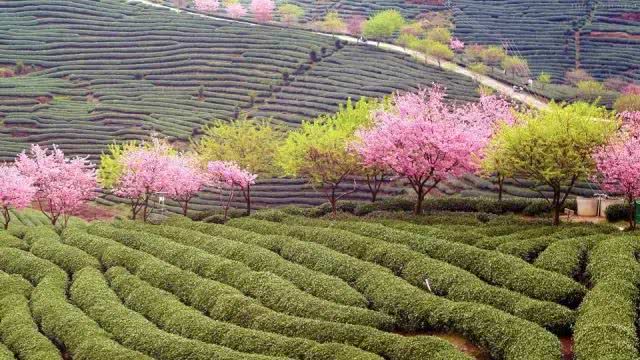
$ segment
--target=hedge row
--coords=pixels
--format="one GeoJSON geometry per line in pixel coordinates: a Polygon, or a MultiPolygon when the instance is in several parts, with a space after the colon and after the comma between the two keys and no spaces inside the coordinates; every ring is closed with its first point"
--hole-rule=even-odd
{"type": "Polygon", "coordinates": [[[244,263],[256,271],[268,271],[289,281],[302,290],[322,299],[345,305],[367,307],[367,301],[363,296],[341,279],[318,272],[285,260],[276,254],[258,246],[228,239],[218,236],[208,236],[196,231],[166,226],[158,226],[125,221],[114,223],[114,226],[134,230],[142,231],[155,234],[187,246],[192,246],[213,254],[244,263]]]}
{"type": "Polygon", "coordinates": [[[0,270],[0,300],[5,296],[13,294],[19,294],[23,296],[28,298],[33,290],[33,286],[27,281],[19,275],[13,274],[8,274],[0,270]]]}
{"type": "MultiPolygon", "coordinates": [[[[536,299],[555,302],[572,307],[577,306],[586,292],[586,288],[569,278],[537,268],[521,259],[495,251],[480,249],[473,246],[445,241],[430,237],[414,235],[406,232],[400,232],[398,239],[411,248],[433,258],[441,260],[469,271],[488,283],[504,287],[536,299]]],[[[382,226],[376,226],[380,231],[384,230],[382,226]]],[[[393,227],[401,229],[401,225],[393,227]]],[[[373,224],[369,226],[373,229],[373,224]]]]}
{"type": "Polygon", "coordinates": [[[534,266],[561,274],[576,279],[582,275],[587,262],[587,253],[597,242],[605,240],[611,236],[602,234],[576,238],[562,239],[552,243],[534,260],[534,266]]]}
{"type": "Polygon", "coordinates": [[[94,223],[88,227],[88,233],[112,239],[132,248],[143,251],[169,263],[207,278],[221,282],[238,289],[247,295],[255,298],[265,305],[277,311],[291,315],[330,321],[370,326],[382,329],[388,329],[394,326],[395,320],[388,315],[361,308],[336,304],[332,302],[319,299],[300,290],[287,281],[267,272],[258,272],[250,270],[246,265],[217,256],[189,246],[185,246],[167,239],[151,234],[124,229],[118,229],[105,224],[94,223]]]}
{"type": "Polygon", "coordinates": [[[160,330],[152,323],[143,316],[125,307],[115,293],[109,287],[102,273],[94,268],[84,268],[74,274],[72,283],[69,291],[70,297],[81,309],[108,331],[122,344],[160,360],[191,359],[239,359],[284,359],[281,357],[271,357],[237,352],[224,347],[186,338],[160,330]]]}
{"type": "Polygon", "coordinates": [[[100,264],[96,258],[77,248],[61,243],[59,236],[52,228],[45,226],[29,228],[25,233],[25,239],[31,248],[31,253],[39,257],[50,261],[58,266],[69,274],[72,274],[86,267],[91,267],[97,269],[101,268],[100,264]]]}
{"type": "Polygon", "coordinates": [[[24,250],[28,250],[28,246],[24,241],[19,238],[14,236],[6,231],[0,231],[0,247],[11,247],[20,249],[24,250]]]}
{"type": "Polygon", "coordinates": [[[18,359],[23,360],[61,360],[62,357],[57,347],[46,337],[40,333],[37,325],[34,321],[31,314],[27,298],[20,294],[15,294],[4,297],[0,301],[0,341],[16,354],[18,359]]]}
{"type": "Polygon", "coordinates": [[[448,263],[433,259],[414,251],[401,243],[407,238],[402,232],[379,225],[362,222],[338,221],[333,222],[311,219],[287,217],[282,219],[286,224],[299,224],[308,226],[288,226],[287,234],[308,241],[319,242],[337,251],[389,268],[396,274],[416,286],[425,288],[425,278],[427,278],[434,293],[457,301],[467,301],[486,304],[533,322],[555,331],[567,331],[574,320],[573,312],[568,308],[554,303],[531,299],[521,294],[505,289],[489,285],[472,274],[448,263]]]}
{"type": "Polygon", "coordinates": [[[229,322],[247,328],[275,333],[291,337],[301,337],[324,343],[333,342],[348,344],[393,360],[434,359],[468,359],[462,354],[452,346],[439,338],[423,336],[415,338],[409,338],[385,332],[369,327],[316,320],[296,317],[276,312],[245,296],[236,289],[218,282],[200,277],[193,273],[176,267],[140,251],[128,248],[112,240],[92,235],[77,229],[68,229],[63,239],[66,243],[78,247],[99,258],[107,267],[122,266],[153,286],[175,294],[180,300],[217,320],[229,322]]]}
{"type": "MultiPolygon", "coordinates": [[[[336,226],[348,226],[364,235],[382,240],[393,239],[394,242],[409,246],[409,248],[468,271],[490,284],[498,285],[536,299],[554,302],[569,306],[577,306],[587,290],[583,286],[572,280],[562,276],[536,268],[520,259],[497,252],[480,249],[473,246],[416,235],[373,223],[343,223],[337,222],[336,226]]],[[[316,228],[312,231],[324,233],[328,239],[333,237],[332,241],[338,243],[349,236],[345,234],[338,234],[334,231],[316,228]]],[[[281,219],[286,223],[303,223],[311,220],[298,217],[285,217],[281,219]]],[[[282,227],[289,230],[290,234],[304,234],[305,229],[293,227],[282,227]]]]}
{"type": "Polygon", "coordinates": [[[23,277],[37,284],[31,295],[31,308],[34,320],[38,323],[43,334],[59,343],[63,343],[74,359],[87,360],[121,359],[126,360],[150,360],[152,359],[134,351],[126,348],[111,339],[111,335],[106,332],[78,308],[67,302],[66,295],[67,277],[65,272],[50,262],[20,250],[7,248],[0,248],[0,267],[4,272],[19,274],[23,277]]]}
{"type": "Polygon", "coordinates": [[[594,286],[585,298],[580,307],[574,333],[574,348],[577,360],[616,359],[623,360],[640,359],[640,354],[638,350],[638,337],[636,325],[637,303],[640,298],[638,288],[640,284],[640,265],[637,260],[640,244],[637,237],[618,237],[599,242],[591,252],[587,270],[594,286]]]}
{"type": "Polygon", "coordinates": [[[165,330],[179,335],[209,343],[222,345],[238,351],[299,359],[383,359],[378,356],[361,350],[357,348],[335,343],[320,344],[316,342],[300,338],[292,338],[265,332],[247,329],[225,322],[216,321],[204,315],[199,311],[180,302],[174,295],[154,287],[135,276],[122,267],[112,267],[107,271],[106,276],[112,288],[128,308],[138,312],[161,326],[165,330]]]}
{"type": "MultiPolygon", "coordinates": [[[[560,357],[559,342],[557,338],[537,325],[485,305],[461,302],[453,302],[427,293],[394,276],[385,268],[346,256],[348,264],[334,252],[325,257],[319,256],[322,252],[321,247],[309,252],[312,248],[304,248],[305,254],[297,253],[306,261],[305,266],[312,268],[320,267],[350,282],[357,289],[369,298],[375,308],[397,317],[402,325],[411,329],[422,329],[433,328],[456,332],[466,337],[475,343],[489,350],[493,356],[503,359],[556,359],[560,357]]],[[[279,234],[285,225],[245,218],[231,221],[230,225],[261,233],[279,234]]],[[[286,241],[286,237],[281,237],[279,241],[286,241]]],[[[211,224],[201,224],[206,227],[211,224]]],[[[287,241],[297,241],[291,238],[287,241]]],[[[278,241],[274,238],[267,240],[278,241]]]]}

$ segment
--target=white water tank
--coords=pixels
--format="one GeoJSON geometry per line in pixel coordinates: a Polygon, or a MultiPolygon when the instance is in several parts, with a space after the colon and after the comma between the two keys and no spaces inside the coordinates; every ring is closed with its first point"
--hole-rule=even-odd
{"type": "Polygon", "coordinates": [[[598,198],[577,197],[576,201],[577,203],[577,215],[587,217],[594,217],[598,216],[599,200],[598,198]]]}

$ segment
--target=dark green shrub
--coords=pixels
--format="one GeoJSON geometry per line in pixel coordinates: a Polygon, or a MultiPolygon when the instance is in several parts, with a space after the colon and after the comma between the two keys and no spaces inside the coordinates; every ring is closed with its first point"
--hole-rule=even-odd
{"type": "Polygon", "coordinates": [[[608,222],[628,221],[630,217],[632,211],[632,207],[628,204],[615,204],[607,207],[605,214],[608,222]]]}
{"type": "Polygon", "coordinates": [[[539,216],[550,213],[551,211],[551,206],[548,202],[544,201],[540,200],[542,201],[536,201],[529,204],[523,211],[523,215],[530,216],[539,216]]]}

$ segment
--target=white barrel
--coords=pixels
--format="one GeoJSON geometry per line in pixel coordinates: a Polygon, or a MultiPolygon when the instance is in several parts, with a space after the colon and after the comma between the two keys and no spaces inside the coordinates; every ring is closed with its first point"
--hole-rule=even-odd
{"type": "Polygon", "coordinates": [[[587,217],[594,217],[598,216],[598,203],[599,199],[595,198],[577,197],[576,202],[577,200],[577,215],[587,217]]]}

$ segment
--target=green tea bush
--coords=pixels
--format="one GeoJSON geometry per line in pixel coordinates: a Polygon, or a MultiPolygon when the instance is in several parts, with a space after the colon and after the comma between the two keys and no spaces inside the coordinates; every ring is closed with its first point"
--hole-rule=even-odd
{"type": "MultiPolygon", "coordinates": [[[[182,270],[142,252],[128,248],[112,240],[88,234],[82,230],[70,229],[64,238],[64,242],[78,247],[99,258],[108,267],[121,266],[155,287],[161,288],[174,294],[183,302],[207,314],[214,319],[233,323],[243,327],[280,334],[291,337],[300,337],[322,342],[337,342],[355,346],[393,360],[430,359],[467,359],[451,345],[440,339],[432,337],[409,338],[385,332],[369,327],[316,320],[296,317],[276,312],[245,296],[237,290],[227,285],[200,277],[191,272],[182,270]]],[[[215,224],[188,222],[200,226],[220,226],[215,224]]]]}
{"type": "Polygon", "coordinates": [[[341,279],[311,270],[303,266],[287,261],[275,253],[258,246],[227,239],[221,236],[209,236],[197,231],[167,226],[158,226],[141,224],[133,222],[119,222],[115,226],[139,231],[143,231],[161,236],[184,245],[196,247],[209,253],[218,255],[244,263],[256,271],[268,271],[289,281],[302,290],[320,298],[340,304],[353,306],[366,307],[368,302],[363,296],[341,279]]]}
{"type": "Polygon", "coordinates": [[[611,358],[622,359],[639,359],[640,355],[637,348],[638,338],[636,327],[637,304],[639,297],[638,286],[640,282],[640,266],[636,257],[640,248],[635,237],[620,237],[599,242],[591,252],[587,271],[594,286],[586,296],[578,311],[578,316],[575,327],[574,336],[575,343],[574,348],[576,358],[580,360],[603,359],[611,358]]]}
{"type": "MultiPolygon", "coordinates": [[[[401,325],[418,329],[426,327],[444,329],[460,333],[477,343],[487,348],[494,356],[505,359],[559,359],[558,341],[555,336],[530,322],[482,304],[449,301],[427,293],[396,277],[392,274],[377,267],[372,267],[365,262],[356,262],[358,268],[348,268],[348,277],[363,294],[371,299],[373,306],[398,318],[401,325]],[[497,330],[487,333],[488,328],[497,330]],[[505,336],[506,333],[519,334],[505,336]]],[[[245,218],[233,220],[228,224],[260,233],[299,236],[305,240],[332,247],[348,246],[333,240],[319,228],[299,229],[303,227],[271,223],[264,221],[245,218]]]]}
{"type": "Polygon", "coordinates": [[[264,304],[278,311],[293,315],[331,321],[370,326],[383,329],[390,329],[394,324],[394,319],[384,314],[361,308],[336,304],[332,302],[317,298],[296,288],[293,284],[267,272],[258,272],[250,270],[246,265],[214,255],[206,253],[196,248],[185,246],[157,236],[124,229],[117,229],[104,224],[98,224],[94,223],[87,229],[90,234],[111,238],[129,247],[140,250],[157,257],[174,265],[202,276],[236,287],[244,293],[259,300],[264,304]]]}

